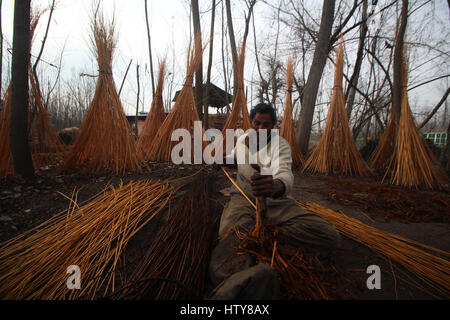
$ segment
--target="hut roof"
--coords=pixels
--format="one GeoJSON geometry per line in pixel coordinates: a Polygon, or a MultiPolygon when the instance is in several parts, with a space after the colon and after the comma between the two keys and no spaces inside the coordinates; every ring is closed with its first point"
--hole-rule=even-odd
{"type": "MultiPolygon", "coordinates": [[[[209,101],[207,102],[208,106],[210,106],[216,108],[222,108],[231,103],[233,99],[232,95],[226,92],[212,83],[210,83],[210,87],[209,94],[207,94],[207,91],[206,84],[203,84],[203,92],[205,99],[209,96],[209,101]]],[[[177,91],[172,101],[175,102],[180,92],[181,91],[177,91]]],[[[195,86],[193,86],[193,89],[195,93],[195,86]]]]}

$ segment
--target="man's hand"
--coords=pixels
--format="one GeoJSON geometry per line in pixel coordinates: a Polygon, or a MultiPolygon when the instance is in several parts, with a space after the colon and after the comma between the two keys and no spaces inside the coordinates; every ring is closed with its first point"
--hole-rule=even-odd
{"type": "Polygon", "coordinates": [[[281,196],[285,192],[285,188],[284,184],[281,180],[277,179],[273,179],[273,175],[262,175],[259,173],[255,173],[251,178],[251,185],[252,191],[255,196],[262,196],[276,198],[281,196]]]}

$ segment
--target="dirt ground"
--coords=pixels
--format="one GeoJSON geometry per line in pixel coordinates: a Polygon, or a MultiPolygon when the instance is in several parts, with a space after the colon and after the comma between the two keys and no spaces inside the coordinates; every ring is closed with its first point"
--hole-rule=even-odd
{"type": "MultiPolygon", "coordinates": [[[[437,192],[417,191],[386,185],[380,185],[375,178],[353,178],[314,176],[295,172],[294,197],[298,200],[312,201],[361,221],[376,228],[450,252],[450,241],[449,214],[450,194],[448,190],[437,192]]],[[[35,182],[28,182],[12,177],[0,183],[0,242],[10,239],[36,226],[69,207],[70,197],[78,190],[78,203],[86,201],[110,184],[117,186],[121,181],[125,183],[133,180],[144,179],[175,179],[191,175],[199,170],[202,166],[178,166],[167,164],[149,163],[150,171],[117,175],[109,173],[99,174],[90,174],[79,172],[71,174],[61,174],[53,167],[43,168],[35,182]]],[[[342,246],[331,258],[330,265],[334,271],[320,275],[333,298],[339,300],[382,299],[386,300],[405,299],[448,299],[448,296],[438,293],[409,272],[363,245],[342,235],[342,246]],[[378,265],[381,270],[381,289],[369,290],[365,284],[370,275],[366,271],[370,265],[378,265]]],[[[145,228],[128,244],[130,252],[139,246],[139,250],[146,251],[142,244],[149,241],[150,229],[156,230],[160,224],[156,223],[145,228]]],[[[227,189],[231,184],[222,171],[215,172],[218,190],[227,189]]],[[[216,201],[222,204],[226,203],[228,197],[225,193],[217,193],[216,201]]]]}

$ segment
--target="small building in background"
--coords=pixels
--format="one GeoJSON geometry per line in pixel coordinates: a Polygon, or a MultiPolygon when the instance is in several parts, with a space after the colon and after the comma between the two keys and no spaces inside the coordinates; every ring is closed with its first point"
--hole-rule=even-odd
{"type": "Polygon", "coordinates": [[[423,135],[425,139],[429,141],[432,144],[441,147],[445,146],[447,142],[447,133],[444,131],[438,131],[436,132],[424,133],[423,135]]]}

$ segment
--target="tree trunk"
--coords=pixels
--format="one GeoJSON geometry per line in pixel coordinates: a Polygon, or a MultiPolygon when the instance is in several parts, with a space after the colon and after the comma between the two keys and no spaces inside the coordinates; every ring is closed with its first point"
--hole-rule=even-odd
{"type": "Polygon", "coordinates": [[[12,89],[11,112],[10,140],[11,150],[15,172],[19,175],[26,179],[34,179],[34,169],[28,141],[28,117],[29,91],[28,72],[30,48],[30,0],[15,0],[14,17],[13,44],[12,67],[12,89]]]}
{"type": "Polygon", "coordinates": [[[355,87],[357,86],[359,78],[363,57],[365,40],[368,29],[367,22],[367,16],[368,0],[364,0],[362,10],[362,16],[361,18],[363,22],[361,25],[357,57],[354,70],[350,82],[351,85],[349,85],[346,96],[347,106],[347,116],[350,121],[350,118],[356,93],[355,87]]]}
{"type": "MultiPolygon", "coordinates": [[[[37,93],[41,96],[41,91],[40,84],[37,73],[37,67],[43,53],[43,52],[48,35],[49,29],[51,22],[52,15],[54,11],[55,5],[55,0],[53,0],[51,7],[44,37],[42,41],[41,47],[35,62],[32,68],[32,70],[37,89],[37,93]]],[[[47,104],[45,107],[47,108],[47,104]]]]}
{"type": "Polygon", "coordinates": [[[230,41],[230,45],[232,53],[233,71],[233,97],[234,97],[238,86],[237,67],[237,55],[238,57],[236,43],[232,20],[231,9],[230,0],[226,0],[225,2],[226,6],[226,10],[227,20],[228,30],[230,41]]]}
{"type": "MultiPolygon", "coordinates": [[[[227,72],[225,54],[225,37],[226,39],[225,31],[224,16],[224,11],[223,0],[221,4],[221,9],[222,13],[221,15],[222,19],[221,38],[221,44],[222,64],[224,80],[224,92],[228,93],[229,92],[228,87],[228,83],[227,72]]],[[[227,94],[226,95],[226,101],[227,107],[226,105],[226,110],[228,110],[228,106],[231,102],[232,101],[228,101],[228,94],[227,94]]]]}
{"type": "Polygon", "coordinates": [[[148,2],[149,1],[145,0],[145,10],[146,24],[147,30],[148,44],[149,54],[150,66],[150,70],[152,85],[152,97],[154,98],[155,93],[154,76],[153,69],[152,54],[151,39],[149,26],[148,15],[148,10],[147,8],[148,2]]]}
{"type": "Polygon", "coordinates": [[[401,73],[401,66],[403,53],[404,43],[404,38],[406,30],[407,19],[408,9],[408,0],[402,0],[402,7],[401,11],[400,24],[396,37],[396,41],[394,50],[393,73],[393,81],[392,104],[393,109],[394,107],[395,120],[398,125],[401,113],[401,88],[402,84],[401,73]]]}
{"type": "MultiPolygon", "coordinates": [[[[204,103],[203,98],[203,65],[201,61],[199,67],[195,75],[195,94],[196,106],[199,117],[202,119],[202,115],[203,103],[204,103]]],[[[194,32],[194,37],[201,37],[200,17],[199,12],[198,0],[191,0],[192,6],[192,12],[194,32]]]]}
{"type": "Polygon", "coordinates": [[[204,116],[203,121],[205,129],[208,129],[209,125],[208,123],[209,119],[209,114],[208,110],[210,103],[210,89],[211,73],[213,57],[213,47],[214,35],[215,17],[215,13],[216,1],[212,0],[211,24],[210,35],[210,43],[209,58],[207,70],[206,90],[207,94],[206,100],[204,105],[204,116]]]}
{"type": "Polygon", "coordinates": [[[319,30],[318,39],[315,50],[312,63],[306,84],[303,92],[302,107],[298,121],[297,138],[301,150],[303,154],[307,153],[308,149],[317,94],[320,82],[330,48],[330,38],[333,22],[334,14],[335,0],[324,0],[323,5],[321,22],[319,30]]]}
{"type": "Polygon", "coordinates": [[[135,131],[136,139],[137,139],[139,135],[138,126],[138,118],[139,102],[140,90],[139,71],[139,65],[136,66],[137,85],[137,97],[136,106],[135,125],[135,131]]]}

